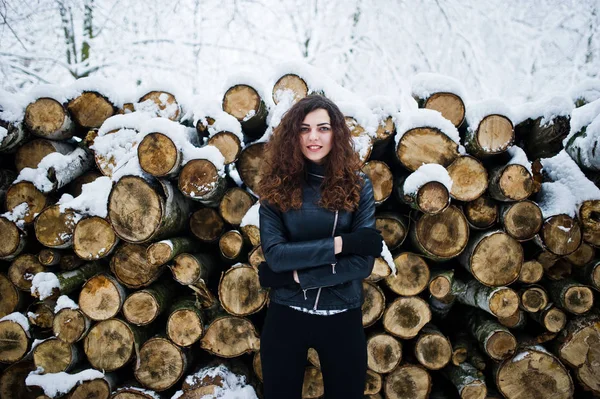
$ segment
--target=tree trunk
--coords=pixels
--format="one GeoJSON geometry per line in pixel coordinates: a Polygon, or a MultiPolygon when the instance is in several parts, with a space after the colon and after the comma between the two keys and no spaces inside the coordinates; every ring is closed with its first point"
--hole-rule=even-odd
{"type": "Polygon", "coordinates": [[[213,207],[217,206],[223,198],[228,187],[226,179],[221,175],[213,163],[207,159],[194,159],[185,164],[180,173],[178,179],[178,185],[179,189],[186,197],[199,202],[206,206],[213,207]]]}
{"type": "Polygon", "coordinates": [[[488,175],[487,171],[481,162],[477,159],[468,155],[460,155],[447,168],[448,173],[452,181],[452,186],[450,193],[453,199],[466,202],[473,201],[482,196],[488,187],[488,175]]]}
{"type": "Polygon", "coordinates": [[[198,246],[198,243],[191,238],[183,236],[179,237],[176,237],[153,243],[147,248],[146,255],[147,261],[154,266],[161,266],[169,262],[181,253],[188,252],[198,246]]]}
{"type": "Polygon", "coordinates": [[[15,164],[17,173],[20,173],[24,168],[28,167],[33,169],[37,168],[41,160],[46,156],[53,153],[59,153],[63,155],[66,155],[72,152],[75,148],[75,144],[72,142],[62,142],[43,139],[35,139],[20,146],[15,153],[15,164]]]}
{"type": "Polygon", "coordinates": [[[112,254],[119,242],[119,240],[110,224],[106,219],[96,216],[92,216],[81,219],[76,225],[73,232],[73,249],[79,258],[89,261],[107,257],[112,254]]]}
{"type": "Polygon", "coordinates": [[[236,187],[228,189],[219,204],[219,212],[222,218],[228,223],[234,226],[239,226],[243,218],[247,212],[255,203],[255,198],[242,188],[236,187]]]}
{"type": "Polygon", "coordinates": [[[189,219],[190,229],[195,238],[203,242],[209,243],[217,241],[223,233],[225,226],[225,222],[215,209],[209,208],[201,208],[193,213],[189,219]]]}
{"type": "MultiPolygon", "coordinates": [[[[91,262],[85,264],[79,268],[71,271],[56,273],[55,276],[59,283],[58,287],[53,287],[52,292],[47,298],[56,298],[61,295],[66,295],[80,288],[85,281],[99,273],[105,270],[105,266],[103,264],[96,262],[91,262]]],[[[46,298],[46,292],[40,292],[38,288],[32,292],[32,296],[42,299],[46,298]]]]}
{"type": "Polygon", "coordinates": [[[36,367],[43,367],[43,374],[65,372],[70,371],[78,362],[80,359],[79,347],[65,342],[56,338],[51,338],[38,344],[33,351],[33,360],[36,367]]]}
{"type": "Polygon", "coordinates": [[[44,209],[36,218],[34,224],[35,235],[38,241],[43,245],[52,248],[70,248],[73,244],[73,234],[75,226],[77,222],[77,216],[73,211],[67,210],[61,213],[59,205],[52,205],[44,209]]]}
{"type": "Polygon", "coordinates": [[[426,289],[430,278],[430,272],[427,263],[418,255],[407,252],[404,252],[394,257],[394,263],[397,271],[396,275],[390,275],[385,278],[385,283],[392,291],[401,296],[411,296],[419,294],[426,289]]]}
{"type": "Polygon", "coordinates": [[[458,145],[451,139],[439,130],[435,128],[422,127],[412,129],[404,133],[397,144],[396,149],[396,156],[403,166],[412,172],[416,171],[423,163],[437,163],[447,168],[458,156],[458,145]]]}
{"type": "Polygon", "coordinates": [[[505,116],[496,114],[486,115],[480,122],[478,126],[470,126],[467,130],[464,140],[464,144],[469,154],[480,158],[501,153],[507,150],[514,143],[514,129],[511,120],[505,116]]]}
{"type": "Polygon", "coordinates": [[[367,364],[369,369],[377,373],[386,374],[397,368],[401,361],[402,357],[402,345],[401,341],[388,334],[381,332],[369,336],[367,340],[367,364]]]}
{"type": "Polygon", "coordinates": [[[412,297],[400,297],[395,299],[385,310],[383,318],[383,327],[389,333],[397,337],[404,339],[409,339],[415,337],[422,328],[426,324],[431,320],[431,311],[425,301],[418,297],[414,296],[412,297]]]}
{"type": "Polygon", "coordinates": [[[107,319],[99,322],[92,327],[84,340],[84,350],[88,360],[94,368],[108,372],[114,371],[123,367],[131,360],[142,343],[146,341],[147,332],[118,319],[107,319]]]}
{"type": "Polygon", "coordinates": [[[188,222],[188,217],[191,205],[175,190],[169,182],[161,180],[156,184],[150,184],[138,176],[125,176],[113,185],[109,198],[108,209],[108,217],[117,236],[130,243],[141,243],[174,235],[183,230],[188,222]]]}
{"type": "Polygon", "coordinates": [[[520,242],[530,240],[538,233],[542,226],[543,220],[542,212],[537,204],[528,200],[524,200],[516,203],[502,205],[500,212],[500,221],[506,233],[520,242]]]}
{"type": "Polygon", "coordinates": [[[279,102],[289,91],[292,96],[294,103],[307,96],[309,91],[307,83],[302,78],[297,75],[289,73],[291,74],[286,74],[279,78],[275,84],[272,91],[272,97],[276,106],[279,102]]]}
{"type": "Polygon", "coordinates": [[[164,279],[157,281],[147,288],[132,293],[124,300],[122,312],[125,319],[130,323],[139,326],[144,326],[149,324],[156,320],[158,316],[166,311],[172,299],[177,293],[177,285],[172,279],[164,279]]]}
{"type": "Polygon", "coordinates": [[[242,147],[241,142],[238,136],[230,132],[225,131],[221,131],[211,136],[208,140],[207,145],[211,145],[216,147],[223,155],[225,159],[224,165],[228,165],[232,164],[237,161],[242,151],[242,147]]]}
{"type": "Polygon", "coordinates": [[[490,169],[490,175],[488,191],[491,197],[502,202],[520,201],[529,197],[534,191],[534,185],[531,173],[523,166],[519,164],[510,164],[498,167],[490,169]]]}
{"type": "Polygon", "coordinates": [[[520,274],[524,258],[523,250],[519,242],[502,231],[497,230],[493,230],[473,235],[470,239],[469,244],[459,258],[460,263],[480,282],[485,285],[493,287],[504,286],[508,285],[517,280],[520,274]]]}
{"type": "Polygon", "coordinates": [[[268,297],[267,293],[260,285],[257,271],[254,267],[244,264],[240,264],[230,268],[222,274],[219,282],[218,293],[219,299],[225,311],[230,314],[236,316],[247,316],[255,313],[259,311],[266,305],[268,297]]]}
{"type": "Polygon", "coordinates": [[[409,224],[407,218],[398,213],[390,212],[384,212],[376,214],[376,228],[380,230],[384,241],[389,250],[393,251],[397,249],[401,246],[408,234],[409,229],[409,224]]]}
{"type": "Polygon", "coordinates": [[[512,355],[516,349],[517,343],[516,339],[508,329],[490,318],[480,311],[474,310],[469,310],[466,314],[466,319],[471,333],[476,339],[481,347],[488,356],[497,361],[504,359],[512,355]]]}
{"type": "Polygon", "coordinates": [[[547,250],[556,255],[563,256],[573,253],[580,246],[582,239],[582,233],[579,224],[576,220],[565,214],[561,214],[548,217],[545,219],[540,233],[535,238],[535,242],[543,249],[547,250]]]}
{"type": "Polygon", "coordinates": [[[40,98],[26,106],[25,114],[23,122],[28,131],[37,136],[48,139],[55,140],[62,140],[72,138],[75,126],[72,122],[68,112],[60,102],[50,98],[40,98]]]}
{"type": "Polygon", "coordinates": [[[205,334],[204,317],[199,304],[194,298],[184,297],[176,301],[171,307],[166,326],[166,331],[169,338],[176,344],[183,347],[189,347],[200,339],[205,334]]]}
{"type": "Polygon", "coordinates": [[[247,142],[262,136],[266,128],[266,118],[268,111],[265,104],[256,90],[248,85],[242,84],[238,84],[229,88],[224,95],[222,102],[222,109],[236,118],[241,123],[247,142]]]}
{"type": "Polygon", "coordinates": [[[414,353],[416,358],[420,364],[429,370],[439,370],[446,366],[450,361],[452,356],[452,346],[448,338],[436,327],[431,324],[428,324],[421,330],[416,340],[414,348],[414,353]]]}
{"type": "MultiPolygon", "coordinates": [[[[518,310],[519,304],[519,297],[515,291],[507,287],[489,287],[482,284],[475,280],[471,280],[466,283],[463,289],[453,290],[453,294],[455,295],[459,302],[470,306],[479,308],[487,312],[496,317],[506,318],[512,315],[518,310]]],[[[463,283],[458,280],[454,280],[454,285],[459,286],[463,283]]]]}
{"type": "Polygon", "coordinates": [[[419,216],[417,221],[413,225],[410,230],[412,240],[414,244],[425,256],[435,260],[446,260],[457,256],[464,250],[468,242],[469,236],[469,228],[466,219],[460,209],[454,206],[450,206],[445,210],[435,215],[430,215],[424,214],[419,216]]]}
{"type": "Polygon", "coordinates": [[[384,313],[385,309],[385,297],[383,291],[374,283],[363,281],[362,286],[363,284],[364,301],[362,305],[362,320],[363,328],[366,328],[372,325],[380,319],[384,313]]]}
{"type": "Polygon", "coordinates": [[[31,342],[31,336],[29,331],[24,329],[22,325],[12,320],[0,321],[0,363],[6,363],[10,364],[18,362],[25,357],[29,350],[31,342]]]}
{"type": "Polygon", "coordinates": [[[99,93],[94,91],[85,91],[82,94],[68,102],[67,108],[77,125],[85,129],[100,128],[103,122],[116,113],[117,109],[108,99],[99,93]]]}
{"type": "Polygon", "coordinates": [[[449,120],[457,128],[461,126],[465,119],[465,105],[461,97],[453,93],[447,92],[438,92],[434,93],[426,99],[418,101],[420,108],[423,108],[435,110],[441,113],[443,117],[449,120]]]}
{"type": "Polygon", "coordinates": [[[406,363],[398,367],[392,372],[386,376],[384,384],[385,399],[403,399],[407,398],[422,399],[428,398],[432,385],[431,375],[423,368],[419,366],[406,363]]]}
{"type": "Polygon", "coordinates": [[[5,316],[16,311],[20,308],[23,301],[24,297],[20,292],[18,288],[12,283],[8,276],[2,273],[0,276],[0,318],[5,316]]]}
{"type": "Polygon", "coordinates": [[[574,398],[574,390],[573,383],[567,371],[557,358],[550,354],[542,346],[523,347],[510,358],[500,364],[495,373],[495,384],[506,399],[532,399],[549,397],[560,399],[574,398]]]}
{"type": "Polygon", "coordinates": [[[22,219],[27,224],[32,223],[36,215],[40,213],[49,203],[49,200],[46,195],[37,189],[31,182],[25,181],[21,181],[21,182],[11,185],[6,192],[6,199],[5,199],[7,211],[12,211],[19,205],[26,202],[28,207],[27,211],[22,219]]]}
{"type": "Polygon", "coordinates": [[[461,399],[486,399],[487,395],[487,389],[484,377],[474,366],[467,362],[463,362],[457,366],[450,365],[445,368],[443,372],[445,376],[449,379],[456,388],[461,399]]]}
{"type": "Polygon", "coordinates": [[[158,279],[166,267],[153,265],[149,263],[146,257],[147,248],[145,245],[129,244],[125,244],[117,249],[111,259],[110,264],[111,271],[121,284],[131,289],[136,289],[148,286],[158,279]]]}
{"type": "Polygon", "coordinates": [[[588,311],[592,308],[594,301],[593,291],[588,287],[577,282],[571,279],[564,279],[556,281],[549,280],[545,281],[544,285],[550,297],[555,304],[564,310],[577,315],[580,315],[588,311]]]}
{"type": "Polygon", "coordinates": [[[391,196],[393,188],[394,177],[391,170],[385,162],[375,160],[371,160],[363,165],[362,170],[369,178],[373,186],[375,204],[378,205],[384,202],[391,196]]]}
{"type": "Polygon", "coordinates": [[[81,309],[77,309],[63,308],[55,316],[53,322],[53,331],[55,336],[59,339],[67,343],[73,343],[81,341],[87,334],[91,326],[91,321],[81,309]]]}
{"type": "Polygon", "coordinates": [[[543,125],[541,123],[542,119],[541,117],[534,120],[529,120],[517,126],[517,135],[523,139],[524,144],[523,148],[526,152],[529,159],[549,158],[554,156],[560,152],[563,148],[563,141],[569,133],[570,129],[570,116],[555,116],[550,122],[543,125]],[[525,124],[524,129],[520,128],[525,124]]]}
{"type": "Polygon", "coordinates": [[[490,228],[497,222],[499,213],[498,204],[487,195],[483,195],[478,198],[463,205],[463,212],[471,228],[478,230],[484,230],[490,228]]]}
{"type": "Polygon", "coordinates": [[[237,170],[242,181],[253,193],[257,192],[258,185],[261,178],[262,163],[264,158],[264,150],[266,143],[257,142],[246,146],[242,151],[236,164],[237,170]]]}
{"type": "Polygon", "coordinates": [[[156,337],[150,339],[143,344],[139,350],[138,360],[136,363],[134,373],[136,379],[145,387],[159,392],[168,389],[178,382],[189,366],[191,353],[179,347],[166,338],[160,337],[156,337]]]}

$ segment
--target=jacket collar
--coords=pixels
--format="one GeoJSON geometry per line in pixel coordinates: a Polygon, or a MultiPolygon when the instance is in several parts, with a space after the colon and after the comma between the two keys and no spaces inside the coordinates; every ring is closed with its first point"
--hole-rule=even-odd
{"type": "Polygon", "coordinates": [[[325,174],[325,167],[326,166],[317,164],[309,160],[305,160],[305,169],[308,174],[319,177],[324,178],[325,174]]]}

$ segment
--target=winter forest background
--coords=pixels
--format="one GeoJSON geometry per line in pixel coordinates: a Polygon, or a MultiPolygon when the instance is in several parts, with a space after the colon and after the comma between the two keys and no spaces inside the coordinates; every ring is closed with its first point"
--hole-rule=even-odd
{"type": "Polygon", "coordinates": [[[397,95],[417,72],[434,72],[455,77],[464,84],[472,100],[500,97],[514,104],[535,100],[550,94],[565,93],[578,84],[597,85],[600,68],[600,2],[596,0],[489,0],[371,0],[173,0],[0,0],[0,79],[2,89],[15,92],[40,83],[68,83],[76,78],[93,75],[106,77],[129,84],[164,81],[184,87],[196,94],[218,91],[228,76],[241,70],[251,72],[259,78],[267,77],[271,68],[281,62],[302,59],[323,71],[347,88],[361,95],[397,95]]]}

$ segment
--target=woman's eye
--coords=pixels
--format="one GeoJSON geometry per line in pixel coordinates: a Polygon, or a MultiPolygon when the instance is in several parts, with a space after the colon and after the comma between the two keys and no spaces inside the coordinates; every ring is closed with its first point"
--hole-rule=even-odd
{"type": "Polygon", "coordinates": [[[331,128],[327,127],[324,126],[319,129],[322,131],[329,131],[330,129],[331,128]]]}

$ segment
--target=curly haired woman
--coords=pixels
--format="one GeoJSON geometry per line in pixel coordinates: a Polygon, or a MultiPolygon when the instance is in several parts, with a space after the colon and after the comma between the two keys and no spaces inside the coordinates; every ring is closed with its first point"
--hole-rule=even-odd
{"type": "Polygon", "coordinates": [[[261,246],[266,260],[258,267],[261,286],[270,288],[270,302],[261,336],[261,357],[265,399],[300,399],[308,350],[311,346],[318,352],[324,383],[325,399],[363,398],[367,365],[366,342],[362,321],[361,307],[364,300],[362,280],[371,274],[375,257],[381,255],[382,237],[375,227],[373,185],[360,170],[360,162],[352,144],[351,135],[340,109],[324,96],[312,95],[299,101],[286,113],[266,147],[266,156],[258,192],[261,198],[260,215],[261,246]]]}

